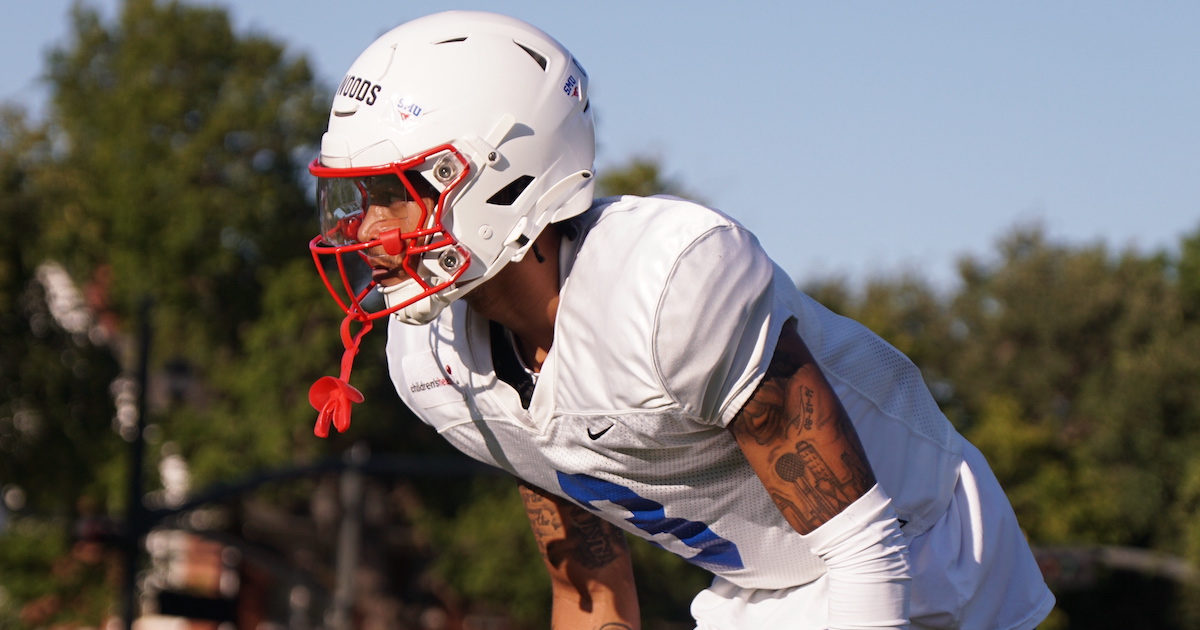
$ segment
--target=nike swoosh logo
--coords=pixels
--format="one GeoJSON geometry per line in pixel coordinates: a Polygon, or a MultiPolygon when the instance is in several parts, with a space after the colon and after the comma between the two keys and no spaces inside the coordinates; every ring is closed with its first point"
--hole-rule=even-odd
{"type": "Polygon", "coordinates": [[[596,440],[612,429],[614,425],[610,424],[609,426],[603,429],[598,432],[594,433],[590,427],[587,429],[587,433],[590,439],[596,440]]]}

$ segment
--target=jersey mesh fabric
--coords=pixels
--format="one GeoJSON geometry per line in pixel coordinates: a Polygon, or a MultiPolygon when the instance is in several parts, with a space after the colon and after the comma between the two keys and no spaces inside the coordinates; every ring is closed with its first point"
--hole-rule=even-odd
{"type": "Polygon", "coordinates": [[[813,306],[827,341],[821,349],[817,359],[840,377],[844,382],[851,383],[866,397],[875,402],[883,412],[897,418],[904,418],[913,429],[934,442],[948,446],[953,430],[932,399],[919,371],[906,356],[858,322],[838,315],[814,301],[813,306]]]}

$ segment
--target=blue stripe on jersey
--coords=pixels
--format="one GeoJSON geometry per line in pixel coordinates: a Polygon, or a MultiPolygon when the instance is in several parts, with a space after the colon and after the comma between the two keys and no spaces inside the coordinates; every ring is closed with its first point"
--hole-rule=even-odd
{"type": "Polygon", "coordinates": [[[642,497],[629,488],[585,474],[568,474],[557,471],[558,480],[564,492],[571,498],[593,511],[598,511],[593,502],[608,501],[624,508],[633,514],[626,520],[649,535],[668,534],[699,553],[685,559],[694,564],[713,572],[740,569],[744,566],[738,550],[734,543],[715,534],[704,523],[666,516],[664,505],[642,497]]]}

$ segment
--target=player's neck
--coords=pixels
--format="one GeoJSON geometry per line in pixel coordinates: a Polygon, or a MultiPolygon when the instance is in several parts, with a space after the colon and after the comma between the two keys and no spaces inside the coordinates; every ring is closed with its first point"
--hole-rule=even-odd
{"type": "Polygon", "coordinates": [[[559,299],[559,271],[558,256],[561,236],[550,225],[536,240],[533,248],[521,261],[508,264],[492,278],[465,297],[471,308],[490,320],[497,322],[514,333],[517,339],[517,348],[526,364],[535,370],[539,370],[553,342],[555,321],[559,299]]]}

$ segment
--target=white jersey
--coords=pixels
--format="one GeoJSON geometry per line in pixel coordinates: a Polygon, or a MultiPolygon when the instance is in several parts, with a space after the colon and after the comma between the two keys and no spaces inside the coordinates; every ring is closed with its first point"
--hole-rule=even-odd
{"type": "Polygon", "coordinates": [[[492,362],[488,322],[459,300],[426,327],[391,323],[387,353],[392,377],[401,397],[415,413],[463,452],[592,510],[628,532],[651,541],[743,588],[779,589],[809,583],[824,574],[824,564],[786,522],[726,428],[751,395],[765,371],[784,322],[792,318],[856,426],[877,479],[891,497],[906,536],[921,535],[944,514],[953,496],[962,457],[962,441],[934,403],[914,364],[860,324],[834,314],[798,291],[748,231],[726,216],[693,203],[667,197],[604,199],[574,221],[580,233],[563,244],[561,293],[553,345],[543,365],[527,411],[514,389],[497,378],[492,362]]]}

